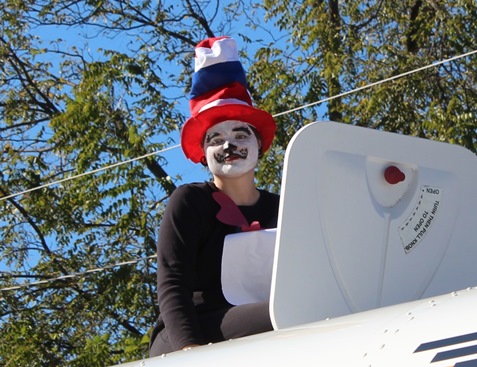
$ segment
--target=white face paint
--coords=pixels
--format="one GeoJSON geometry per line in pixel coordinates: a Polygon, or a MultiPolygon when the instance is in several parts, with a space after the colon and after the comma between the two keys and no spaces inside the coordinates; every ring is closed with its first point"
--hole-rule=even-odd
{"type": "Polygon", "coordinates": [[[257,138],[249,125],[241,121],[229,120],[220,123],[212,127],[206,132],[204,142],[204,150],[208,166],[213,175],[231,177],[238,177],[252,170],[256,167],[258,161],[259,145],[257,138]]]}

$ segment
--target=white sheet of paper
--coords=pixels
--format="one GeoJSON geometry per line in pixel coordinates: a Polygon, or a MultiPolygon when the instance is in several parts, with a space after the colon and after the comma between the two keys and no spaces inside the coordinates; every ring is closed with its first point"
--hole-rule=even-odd
{"type": "Polygon", "coordinates": [[[276,234],[276,228],[256,231],[239,233],[226,236],[224,240],[224,245],[222,261],[222,287],[224,295],[228,302],[234,305],[238,305],[265,301],[269,301],[270,295],[271,281],[276,234]]]}

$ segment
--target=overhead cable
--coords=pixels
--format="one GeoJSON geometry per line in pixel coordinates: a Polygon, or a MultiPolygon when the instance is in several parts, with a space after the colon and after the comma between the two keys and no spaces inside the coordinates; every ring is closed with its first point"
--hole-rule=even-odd
{"type": "Polygon", "coordinates": [[[135,259],[101,267],[87,270],[83,272],[74,273],[66,275],[55,277],[49,278],[44,280],[32,282],[26,282],[17,285],[4,288],[0,288],[0,292],[15,290],[40,285],[57,281],[64,280],[82,277],[94,273],[101,272],[105,270],[109,270],[116,267],[135,264],[140,262],[149,260],[153,259],[157,257],[157,255],[151,255],[151,256],[135,259]]]}
{"type": "MultiPolygon", "coordinates": [[[[356,88],[352,90],[328,97],[312,103],[304,105],[282,112],[274,114],[273,117],[276,117],[291,113],[296,111],[314,106],[322,103],[367,89],[371,88],[378,85],[398,79],[415,73],[453,61],[470,56],[477,53],[477,49],[469,52],[446,59],[418,68],[375,82],[356,88]]],[[[112,168],[140,160],[150,156],[159,154],[180,147],[180,143],[179,144],[157,151],[146,154],[135,158],[120,162],[87,172],[62,179],[35,187],[16,193],[1,197],[0,200],[1,201],[17,196],[51,186],[59,184],[63,182],[72,180],[84,176],[89,175],[112,168]]]]}

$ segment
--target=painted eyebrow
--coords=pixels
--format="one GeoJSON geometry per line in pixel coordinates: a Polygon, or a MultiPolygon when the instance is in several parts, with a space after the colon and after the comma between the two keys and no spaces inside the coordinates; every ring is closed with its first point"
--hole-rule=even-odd
{"type": "MultiPolygon", "coordinates": [[[[233,132],[237,132],[240,131],[245,133],[249,135],[253,135],[252,134],[251,130],[247,127],[242,127],[244,126],[240,127],[239,127],[232,129],[233,132]]],[[[207,135],[206,134],[205,141],[206,143],[210,143],[211,140],[217,136],[220,136],[220,133],[216,133],[218,132],[207,135]]]]}
{"type": "Polygon", "coordinates": [[[243,127],[238,127],[233,129],[232,131],[237,132],[237,131],[241,131],[247,133],[249,135],[253,134],[252,133],[250,129],[248,127],[242,126],[243,127]]]}
{"type": "Polygon", "coordinates": [[[215,137],[220,135],[220,134],[216,132],[217,133],[214,133],[207,135],[206,136],[205,142],[207,143],[211,143],[209,142],[215,137]]]}

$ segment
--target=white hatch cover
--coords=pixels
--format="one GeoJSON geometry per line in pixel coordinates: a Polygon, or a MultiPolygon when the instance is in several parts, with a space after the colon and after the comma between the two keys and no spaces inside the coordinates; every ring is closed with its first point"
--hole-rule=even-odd
{"type": "Polygon", "coordinates": [[[305,126],[294,136],[287,149],[284,167],[272,282],[270,310],[274,327],[278,329],[435,295],[475,285],[477,281],[477,269],[475,262],[477,255],[477,196],[475,192],[477,177],[477,160],[474,154],[459,146],[332,122],[320,122],[305,126]]]}

